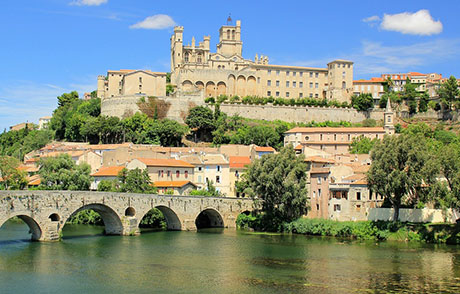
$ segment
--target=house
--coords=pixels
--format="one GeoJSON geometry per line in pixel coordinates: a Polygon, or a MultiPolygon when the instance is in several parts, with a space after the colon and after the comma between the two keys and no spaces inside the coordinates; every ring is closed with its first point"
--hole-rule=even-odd
{"type": "Polygon", "coordinates": [[[251,160],[249,156],[230,156],[229,159],[229,163],[230,173],[229,171],[230,180],[229,178],[230,184],[230,192],[228,196],[235,197],[245,197],[244,193],[241,194],[236,188],[236,183],[240,180],[242,175],[244,174],[248,167],[248,166],[251,162],[251,160]]]}
{"type": "Polygon", "coordinates": [[[124,166],[111,166],[109,167],[101,167],[97,172],[90,174],[93,178],[93,180],[90,187],[91,190],[97,190],[98,188],[99,183],[103,180],[116,180],[118,176],[118,174],[126,167],[124,166]]]}
{"type": "Polygon", "coordinates": [[[230,175],[229,162],[225,156],[221,154],[204,154],[202,158],[204,166],[204,177],[206,184],[209,180],[216,188],[216,190],[226,195],[230,195],[230,175]]]}
{"type": "Polygon", "coordinates": [[[190,181],[158,181],[154,182],[154,187],[157,187],[159,195],[160,194],[166,194],[179,195],[181,196],[190,194],[190,191],[196,189],[197,187],[195,184],[190,181]]]}
{"type": "Polygon", "coordinates": [[[255,146],[254,149],[256,153],[256,157],[259,158],[260,158],[264,155],[269,154],[273,154],[277,151],[274,148],[270,147],[265,147],[255,146]]]}
{"type": "Polygon", "coordinates": [[[149,175],[152,182],[163,181],[188,181],[193,180],[194,176],[194,166],[186,161],[173,159],[161,159],[141,158],[137,158],[128,163],[126,167],[129,170],[138,168],[142,170],[147,169],[149,175]]]}

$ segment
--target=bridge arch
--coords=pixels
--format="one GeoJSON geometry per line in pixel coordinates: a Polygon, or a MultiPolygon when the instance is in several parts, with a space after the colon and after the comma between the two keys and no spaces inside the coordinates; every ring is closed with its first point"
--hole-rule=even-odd
{"type": "Polygon", "coordinates": [[[19,215],[14,215],[10,216],[6,219],[0,220],[0,229],[4,224],[4,223],[11,219],[11,218],[16,217],[20,218],[24,223],[26,223],[29,228],[31,234],[31,238],[33,241],[37,241],[41,239],[42,235],[42,229],[40,225],[35,219],[30,216],[23,214],[17,214],[19,215]]]}
{"type": "Polygon", "coordinates": [[[224,228],[224,221],[222,216],[220,212],[213,208],[207,208],[203,210],[195,217],[195,224],[197,229],[210,228],[224,228]]]}
{"type": "MultiPolygon", "coordinates": [[[[182,228],[182,222],[176,212],[167,206],[161,205],[160,205],[153,207],[159,210],[163,215],[165,219],[167,227],[167,230],[177,231],[176,230],[180,231],[182,228]]],[[[139,215],[140,217],[138,222],[140,226],[140,224],[142,220],[153,208],[152,208],[139,215]]]]}
{"type": "Polygon", "coordinates": [[[59,230],[60,233],[68,220],[77,213],[81,211],[90,209],[96,211],[101,217],[104,223],[105,230],[105,234],[110,235],[123,235],[123,225],[120,217],[117,212],[110,207],[104,204],[98,203],[91,203],[93,204],[88,204],[81,207],[77,209],[72,213],[65,218],[63,225],[59,230]]]}

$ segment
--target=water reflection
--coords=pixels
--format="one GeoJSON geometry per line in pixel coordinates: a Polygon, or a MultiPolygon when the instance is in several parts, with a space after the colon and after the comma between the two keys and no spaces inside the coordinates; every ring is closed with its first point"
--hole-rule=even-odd
{"type": "Polygon", "coordinates": [[[0,229],[0,283],[3,293],[152,293],[370,293],[460,293],[460,249],[455,246],[435,246],[419,244],[361,242],[328,238],[311,238],[293,235],[264,235],[225,230],[208,229],[198,232],[154,232],[135,237],[102,236],[103,228],[84,226],[66,226],[63,241],[54,243],[38,243],[26,242],[29,238],[27,226],[19,224],[8,224],[0,229]]]}

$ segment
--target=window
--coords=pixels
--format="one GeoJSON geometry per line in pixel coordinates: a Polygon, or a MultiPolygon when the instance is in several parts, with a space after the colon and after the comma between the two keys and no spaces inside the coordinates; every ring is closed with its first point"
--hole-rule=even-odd
{"type": "Polygon", "coordinates": [[[359,212],[360,212],[361,208],[361,205],[356,205],[356,211],[359,212]]]}
{"type": "Polygon", "coordinates": [[[351,141],[351,136],[352,135],[348,134],[348,141],[351,141]]]}
{"type": "Polygon", "coordinates": [[[319,84],[317,83],[315,83],[315,88],[318,88],[319,86],[319,84]]]}
{"type": "Polygon", "coordinates": [[[303,76],[303,72],[299,72],[299,76],[302,77],[303,76]]]}
{"type": "Polygon", "coordinates": [[[202,166],[198,167],[198,171],[202,171],[202,167],[200,167],[202,166]]]}
{"type": "Polygon", "coordinates": [[[286,76],[289,76],[289,73],[291,72],[287,71],[286,72],[286,76]]]}
{"type": "Polygon", "coordinates": [[[318,78],[319,77],[319,73],[315,73],[315,78],[318,78]]]}
{"type": "Polygon", "coordinates": [[[292,84],[293,88],[297,87],[296,86],[296,82],[294,80],[292,84]]]}
{"type": "Polygon", "coordinates": [[[171,171],[168,170],[167,173],[167,174],[168,179],[171,175],[171,171]]]}
{"type": "Polygon", "coordinates": [[[361,192],[357,192],[357,200],[361,200],[361,192]]]}
{"type": "Polygon", "coordinates": [[[316,204],[316,208],[319,212],[320,208],[319,204],[316,204]]]}
{"type": "Polygon", "coordinates": [[[280,70],[277,70],[276,73],[277,76],[279,76],[280,72],[280,70]]]}
{"type": "Polygon", "coordinates": [[[164,176],[164,172],[165,171],[161,170],[161,175],[162,179],[164,176]]]}
{"type": "Polygon", "coordinates": [[[317,183],[320,184],[321,184],[321,177],[318,177],[317,179],[317,183]]]}
{"type": "Polygon", "coordinates": [[[313,191],[313,198],[316,198],[316,191],[313,191]]]}
{"type": "Polygon", "coordinates": [[[217,172],[220,172],[221,170],[221,166],[217,165],[216,168],[217,172]]]}
{"type": "Polygon", "coordinates": [[[289,87],[289,81],[286,81],[286,87],[289,87]]]}
{"type": "Polygon", "coordinates": [[[232,39],[235,40],[235,30],[232,30],[232,39]]]}
{"type": "Polygon", "coordinates": [[[271,95],[271,91],[267,91],[267,96],[270,97],[271,95]]]}
{"type": "Polygon", "coordinates": [[[179,178],[180,176],[180,172],[178,169],[176,172],[176,178],[179,178]]]}
{"type": "Polygon", "coordinates": [[[320,134],[320,138],[321,142],[323,140],[323,136],[324,135],[320,134]]]}
{"type": "Polygon", "coordinates": [[[334,204],[334,211],[339,211],[340,213],[341,209],[341,205],[339,204],[334,204]]]}
{"type": "Polygon", "coordinates": [[[321,189],[318,189],[318,196],[320,199],[321,195],[321,189]]]}
{"type": "Polygon", "coordinates": [[[280,92],[278,90],[275,95],[277,96],[275,97],[279,97],[280,96],[280,92]]]}
{"type": "Polygon", "coordinates": [[[312,79],[313,75],[313,72],[310,72],[310,76],[312,79]]]}
{"type": "Polygon", "coordinates": [[[337,139],[337,135],[335,133],[334,135],[334,141],[338,140],[337,139]]]}
{"type": "Polygon", "coordinates": [[[309,84],[310,88],[313,88],[313,83],[311,81],[309,84]]]}
{"type": "Polygon", "coordinates": [[[257,83],[260,84],[260,80],[261,80],[259,76],[257,79],[257,83]]]}
{"type": "Polygon", "coordinates": [[[139,77],[139,83],[142,83],[142,77],[139,77]]]}
{"type": "Polygon", "coordinates": [[[238,180],[239,176],[239,172],[237,171],[235,171],[235,176],[238,180]]]}
{"type": "Polygon", "coordinates": [[[187,62],[189,61],[189,55],[187,52],[185,55],[184,61],[187,62]]]}
{"type": "Polygon", "coordinates": [[[142,85],[139,85],[139,89],[141,92],[142,88],[142,85]]]}
{"type": "Polygon", "coordinates": [[[267,86],[271,86],[271,80],[267,80],[267,86]]]}
{"type": "Polygon", "coordinates": [[[197,59],[197,61],[198,63],[202,63],[202,57],[201,53],[199,53],[197,59]]]}
{"type": "Polygon", "coordinates": [[[372,200],[372,191],[370,191],[369,196],[369,200],[372,200]]]}
{"type": "Polygon", "coordinates": [[[227,39],[230,39],[230,30],[227,30],[227,39]]]}
{"type": "Polygon", "coordinates": [[[161,177],[161,171],[159,169],[158,173],[158,177],[161,177]]]}
{"type": "Polygon", "coordinates": [[[313,93],[309,93],[309,97],[312,98],[313,97],[313,93]]]}
{"type": "Polygon", "coordinates": [[[280,83],[278,79],[276,82],[276,87],[279,87],[280,83]]]}
{"type": "Polygon", "coordinates": [[[289,92],[286,92],[286,97],[289,98],[290,94],[289,92]]]}
{"type": "Polygon", "coordinates": [[[188,178],[188,171],[185,171],[184,174],[185,178],[188,178]]]}
{"type": "Polygon", "coordinates": [[[303,88],[303,82],[299,82],[299,88],[303,88]]]}
{"type": "Polygon", "coordinates": [[[303,93],[299,93],[299,98],[303,98],[303,93]]]}
{"type": "Polygon", "coordinates": [[[201,179],[201,175],[199,175],[198,178],[198,183],[201,183],[202,177],[201,179]]]}
{"type": "Polygon", "coordinates": [[[271,73],[271,69],[267,70],[268,75],[272,74],[271,73]]]}
{"type": "Polygon", "coordinates": [[[293,72],[292,75],[295,76],[296,76],[296,72],[293,72]]]}
{"type": "Polygon", "coordinates": [[[347,77],[346,76],[346,72],[344,70],[342,74],[343,78],[347,77]]]}
{"type": "Polygon", "coordinates": [[[316,98],[320,97],[319,96],[316,92],[315,97],[316,98]]]}
{"type": "Polygon", "coordinates": [[[220,183],[220,176],[216,176],[216,183],[220,183]]]}

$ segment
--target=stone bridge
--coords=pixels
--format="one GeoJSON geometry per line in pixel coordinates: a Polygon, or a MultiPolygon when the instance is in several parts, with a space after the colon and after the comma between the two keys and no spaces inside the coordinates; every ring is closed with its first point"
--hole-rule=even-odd
{"type": "Polygon", "coordinates": [[[196,230],[202,227],[216,227],[235,228],[238,214],[253,210],[253,200],[245,199],[218,197],[182,196],[104,192],[79,191],[0,191],[0,227],[8,220],[13,217],[19,217],[28,225],[32,234],[32,240],[41,241],[50,241],[59,240],[66,221],[77,212],[88,209],[92,209],[100,214],[104,222],[106,235],[135,235],[140,233],[139,224],[142,219],[151,209],[156,208],[162,212],[165,218],[168,230],[196,230]]]}

